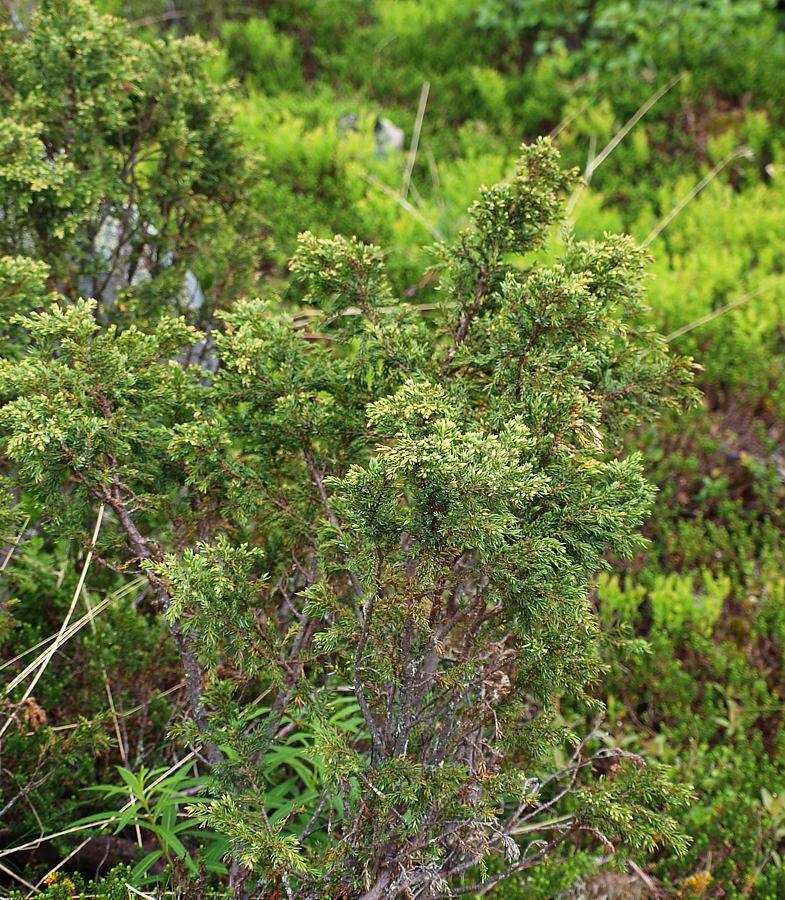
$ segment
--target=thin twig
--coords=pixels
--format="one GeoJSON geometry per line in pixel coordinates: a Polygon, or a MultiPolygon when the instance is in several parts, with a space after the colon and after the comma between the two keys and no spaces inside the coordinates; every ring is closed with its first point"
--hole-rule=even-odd
{"type": "Polygon", "coordinates": [[[13,0],[5,0],[4,5],[11,21],[13,25],[21,35],[26,36],[27,32],[25,27],[17,13],[13,0]]]}
{"type": "MultiPolygon", "coordinates": [[[[92,619],[106,608],[112,600],[111,596],[101,601],[93,608],[93,613],[85,615],[71,624],[62,635],[56,634],[41,643],[46,644],[56,644],[56,648],[52,646],[40,654],[19,673],[14,678],[6,687],[5,691],[7,695],[20,684],[45,661],[47,655],[62,647],[92,619]]],[[[38,648],[34,647],[29,652],[38,648]]],[[[19,657],[27,655],[27,652],[19,657]]]]}
{"type": "Polygon", "coordinates": [[[126,881],[125,886],[129,892],[129,896],[133,895],[145,898],[145,900],[156,900],[156,898],[149,894],[143,892],[134,887],[126,881]]]}
{"type": "Polygon", "coordinates": [[[684,72],[671,79],[649,98],[619,130],[597,156],[588,160],[583,181],[575,190],[571,196],[566,206],[566,213],[568,217],[573,212],[583,189],[587,186],[595,172],[648,111],[669,91],[684,77],[684,72]]]}
{"type": "Polygon", "coordinates": [[[74,849],[43,876],[35,885],[34,889],[37,893],[41,885],[45,883],[48,878],[53,875],[86,846],[92,838],[88,837],[78,845],[74,849]]]}
{"type": "Polygon", "coordinates": [[[649,892],[652,898],[658,898],[663,896],[662,890],[650,876],[636,863],[632,860],[628,860],[628,866],[635,876],[642,882],[649,892]]]}
{"type": "Polygon", "coordinates": [[[735,150],[712,168],[710,172],[700,180],[684,198],[678,202],[668,214],[662,219],[657,224],[642,243],[641,247],[646,248],[694,198],[729,164],[736,159],[741,158],[749,159],[754,155],[749,147],[741,146],[735,150]]]}
{"type": "Polygon", "coordinates": [[[19,533],[11,545],[3,562],[0,566],[0,572],[4,571],[20,542],[24,534],[31,517],[28,515],[19,533]]]}
{"type": "Polygon", "coordinates": [[[588,181],[593,174],[618,145],[652,107],[667,93],[684,78],[685,72],[673,77],[645,102],[628,121],[624,124],[592,162],[591,168],[585,173],[588,181]]]}
{"type": "MultiPolygon", "coordinates": [[[[185,686],[185,681],[183,680],[164,691],[152,695],[147,702],[139,704],[126,711],[118,713],[118,719],[123,720],[128,718],[149,706],[150,701],[163,698],[181,689],[185,686]]],[[[79,723],[70,723],[65,725],[53,726],[50,730],[54,732],[72,730],[79,727],[79,723]]],[[[29,736],[28,732],[25,736],[29,736]]]]}
{"type": "Polygon", "coordinates": [[[128,22],[128,28],[138,28],[156,24],[163,22],[185,18],[189,14],[185,11],[170,10],[158,15],[149,15],[139,19],[128,22]]]}
{"type": "Polygon", "coordinates": [[[33,885],[22,877],[1,863],[0,864],[0,870],[29,889],[33,893],[39,894],[40,892],[37,887],[33,885]]]}
{"type": "Polygon", "coordinates": [[[430,88],[430,82],[425,81],[422,86],[409,153],[403,179],[401,194],[402,199],[406,200],[408,196],[413,168],[416,158],[419,142],[421,129],[430,88]]]}
{"type": "Polygon", "coordinates": [[[668,343],[697,328],[705,324],[738,307],[752,299],[778,286],[779,285],[770,284],[762,286],[751,292],[743,295],[693,321],[677,329],[665,338],[665,342],[668,343]]]}
{"type": "MultiPolygon", "coordinates": [[[[52,658],[63,641],[63,636],[66,632],[80,593],[83,587],[92,558],[94,549],[102,523],[105,506],[101,504],[97,517],[89,551],[88,551],[72,601],[57,638],[44,656],[44,659],[27,688],[20,702],[22,703],[29,698],[52,658]]],[[[13,718],[9,716],[0,730],[0,739],[12,722],[13,718]]]]}
{"type": "MultiPolygon", "coordinates": [[[[105,608],[112,600],[116,600],[136,590],[140,583],[143,583],[146,579],[139,577],[114,591],[93,607],[93,612],[86,614],[79,619],[70,624],[63,636],[60,646],[69,640],[105,608]]],[[[0,671],[12,665],[31,653],[58,639],[58,634],[53,634],[9,660],[0,664],[0,671]]],[[[23,669],[6,688],[6,694],[19,684],[40,664],[45,654],[41,654],[23,669]]]]}
{"type": "Polygon", "coordinates": [[[577,118],[589,109],[591,105],[591,102],[587,102],[570,113],[555,126],[548,135],[551,140],[555,140],[561,132],[577,118]]]}
{"type": "MultiPolygon", "coordinates": [[[[16,656],[0,664],[0,672],[37,650],[57,640],[59,633],[54,633],[16,656]]],[[[40,663],[43,658],[43,654],[41,654],[15,677],[14,683],[6,686],[6,694],[27,677],[40,663]]],[[[64,635],[64,643],[86,624],[90,616],[85,615],[70,625],[64,635]]],[[[110,601],[106,599],[101,602],[102,608],[110,601]]]]}
{"type": "MultiPolygon", "coordinates": [[[[105,666],[101,660],[100,668],[114,728],[121,760],[127,770],[129,767],[127,749],[120,730],[119,720],[109,679],[105,666]]],[[[142,849],[142,838],[139,824],[135,822],[135,833],[138,847],[142,849]]],[[[87,591],[83,589],[83,594],[88,613],[92,613],[92,605],[87,591]]],[[[91,629],[95,635],[96,630],[95,621],[93,617],[90,621],[91,629]]],[[[133,793],[131,787],[128,788],[129,797],[133,802],[133,793]]]]}
{"type": "Polygon", "coordinates": [[[444,234],[434,225],[427,220],[411,203],[383,182],[371,175],[366,173],[361,177],[369,183],[397,202],[419,222],[423,225],[433,238],[439,241],[444,241],[444,234]]]}
{"type": "Polygon", "coordinates": [[[88,823],[77,826],[72,826],[67,829],[37,838],[21,845],[0,851],[0,857],[5,857],[20,852],[31,849],[36,849],[42,844],[67,835],[91,829],[100,829],[116,821],[119,815],[114,815],[95,823],[88,823]]]}

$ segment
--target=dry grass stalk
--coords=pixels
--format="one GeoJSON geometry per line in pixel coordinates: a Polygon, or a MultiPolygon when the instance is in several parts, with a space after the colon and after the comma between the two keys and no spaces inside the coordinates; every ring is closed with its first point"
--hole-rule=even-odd
{"type": "Polygon", "coordinates": [[[411,177],[414,164],[416,160],[422,124],[424,116],[430,88],[430,84],[427,80],[422,86],[411,143],[402,185],[401,195],[404,200],[408,197],[411,181],[411,177]]]}

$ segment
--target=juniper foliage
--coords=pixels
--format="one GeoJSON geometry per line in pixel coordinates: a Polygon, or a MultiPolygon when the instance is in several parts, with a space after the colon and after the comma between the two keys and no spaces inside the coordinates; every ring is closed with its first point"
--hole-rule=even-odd
{"type": "Polygon", "coordinates": [[[204,77],[209,48],[196,38],[144,42],[129,35],[125,22],[98,13],[86,0],[42,0],[27,27],[0,26],[0,70],[4,75],[0,102],[0,254],[45,260],[50,287],[73,299],[82,296],[97,299],[103,318],[133,320],[151,315],[163,305],[205,325],[220,299],[248,290],[262,253],[261,219],[248,201],[253,194],[255,163],[249,161],[231,121],[226,92],[204,77]]]}
{"type": "Polygon", "coordinates": [[[196,815],[231,838],[236,895],[279,887],[292,897],[436,897],[477,891],[543,860],[580,836],[623,854],[684,842],[669,811],[687,795],[660,768],[567,731],[558,713],[561,696],[592,704],[587,691],[601,670],[589,584],[611,554],[628,557],[642,546],[637,532],[653,497],[637,455],[622,452],[619,439],[627,426],[692,398],[689,360],[674,357],[644,318],[644,254],[629,239],[609,236],[597,244],[566,240],[560,260],[548,263],[538,251],[559,216],[563,193],[574,181],[547,140],[525,147],[511,180],[483,191],[456,243],[435,248],[443,307],[430,317],[397,298],[386,280],[383,252],[352,239],[302,236],[291,268],[302,286],[303,306],[243,298],[220,314],[214,329],[218,367],[213,376],[182,359],[200,335],[172,314],[123,326],[101,324],[94,300],[43,302],[30,290],[28,311],[11,319],[23,345],[0,363],[0,445],[15,482],[52,528],[88,543],[99,504],[107,510],[96,557],[119,572],[146,574],[182,658],[191,709],[179,735],[203,748],[212,765],[214,796],[196,805],[196,815]],[[320,774],[314,791],[299,790],[306,776],[293,757],[275,756],[295,729],[307,737],[320,774]],[[277,788],[295,799],[275,816],[268,815],[270,760],[280,759],[277,788]],[[334,715],[348,694],[355,715],[334,715]]]}

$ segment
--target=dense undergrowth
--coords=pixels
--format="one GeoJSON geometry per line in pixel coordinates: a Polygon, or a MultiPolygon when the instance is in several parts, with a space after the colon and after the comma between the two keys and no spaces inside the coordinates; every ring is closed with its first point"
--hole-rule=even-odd
{"type": "MultiPolygon", "coordinates": [[[[30,310],[30,297],[96,295],[106,323],[148,322],[158,311],[183,312],[201,329],[236,299],[261,295],[306,322],[303,280],[288,269],[298,233],[345,234],[382,246],[392,293],[413,304],[408,336],[440,314],[431,242],[456,240],[479,188],[510,176],[520,143],[550,132],[566,164],[580,167],[586,182],[568,189],[566,224],[581,241],[625,230],[646,247],[648,320],[677,355],[696,359],[700,404],[626,429],[625,448],[643,452],[646,475],[659,488],[643,530],[650,543],[596,578],[589,596],[600,624],[595,650],[607,667],[591,689],[605,716],[565,695],[554,712],[556,724],[591,739],[593,750],[622,751],[668,767],[669,782],[695,788],[689,803],[673,802],[674,835],[633,851],[613,873],[608,847],[579,834],[551,858],[493,888],[493,897],[651,896],[780,898],[785,895],[785,543],[785,320],[785,118],[785,14],[770,0],[686,2],[431,0],[259,0],[255,4],[100,2],[96,8],[127,20],[120,27],[60,0],[41,5],[54,19],[26,60],[17,27],[30,28],[29,10],[19,3],[3,39],[0,114],[18,123],[0,133],[0,207],[0,272],[3,354],[11,365],[24,353],[25,327],[10,316],[30,310]],[[83,233],[68,230],[106,197],[131,204],[123,282],[106,281],[95,262],[77,266],[83,233]],[[131,114],[143,123],[129,172],[115,160],[131,161],[115,124],[131,114]],[[71,153],[43,166],[35,140],[43,130],[56,148],[67,134],[71,153]],[[404,129],[405,147],[381,149],[375,131],[380,118],[404,129]],[[58,85],[73,67],[84,80],[77,98],[58,85]],[[134,279],[133,253],[145,253],[151,277],[134,279]],[[199,304],[177,292],[190,277],[201,286],[199,304]],[[417,152],[409,157],[419,104],[423,104],[417,152]],[[85,59],[72,47],[97,48],[85,59]]],[[[175,639],[156,609],[154,587],[116,562],[120,537],[106,533],[85,565],[96,510],[83,500],[52,513],[9,480],[9,504],[2,521],[0,640],[4,659],[0,855],[6,894],[38,884],[46,897],[128,897],[128,889],[196,896],[227,895],[232,808],[223,809],[228,827],[201,829],[192,805],[211,767],[182,724],[188,699],[175,639]],[[83,625],[50,660],[45,657],[74,600],[83,625]],[[41,654],[41,680],[17,677],[41,654]]],[[[328,775],[310,724],[292,715],[264,762],[261,792],[272,823],[301,832],[328,775]]],[[[204,478],[194,457],[217,458],[220,446],[183,429],[173,461],[143,474],[140,500],[159,498],[146,526],[163,546],[200,540],[200,514],[163,489],[184,459],[194,485],[204,478]]],[[[248,488],[239,487],[208,513],[226,521],[260,515],[248,488]]],[[[330,727],[360,735],[366,724],[353,704],[334,702],[323,718],[330,727]]],[[[125,422],[131,448],[162,441],[144,431],[144,374],[136,414],[125,422]]],[[[563,225],[553,225],[538,259],[559,260],[570,242],[563,225]]],[[[174,380],[161,422],[175,422],[192,388],[174,380]]],[[[210,334],[189,352],[208,366],[215,347],[210,334]]],[[[593,766],[612,787],[618,764],[601,758],[593,766]]],[[[557,767],[569,761],[570,747],[556,747],[547,759],[557,767]]],[[[10,365],[0,383],[4,404],[14,389],[10,365]]],[[[283,881],[259,896],[286,897],[283,881]]],[[[74,478],[45,486],[68,493],[74,478]]],[[[16,453],[5,443],[4,476],[16,453]]],[[[291,549],[284,542],[268,552],[277,559],[291,549]]],[[[174,348],[178,335],[156,337],[174,348]]],[[[250,440],[238,424],[236,442],[250,440]]]]}

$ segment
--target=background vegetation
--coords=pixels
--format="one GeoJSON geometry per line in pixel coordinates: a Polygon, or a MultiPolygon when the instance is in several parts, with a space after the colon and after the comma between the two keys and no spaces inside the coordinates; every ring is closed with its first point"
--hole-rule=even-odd
{"type": "MultiPolygon", "coordinates": [[[[579,240],[626,230],[652,255],[647,281],[649,324],[667,336],[671,350],[697,360],[701,404],[626,430],[626,447],[643,452],[646,475],[659,489],[645,531],[650,543],[597,579],[590,596],[601,626],[596,647],[607,667],[592,691],[608,710],[593,740],[671,767],[671,783],[694,785],[694,799],[672,812],[688,840],[636,851],[622,873],[610,872],[602,849],[577,840],[560,856],[493,888],[494,897],[647,896],[780,898],[785,895],[785,668],[785,554],[783,540],[785,389],[785,225],[785,14],[773,0],[595,0],[271,0],[245,4],[148,2],[48,3],[49,24],[32,43],[19,35],[33,27],[34,9],[8,0],[0,70],[0,132],[0,204],[7,212],[0,220],[2,338],[15,348],[24,297],[83,294],[88,279],[107,323],[141,320],[171,301],[172,286],[194,277],[204,297],[179,309],[199,327],[236,297],[281,295],[284,305],[300,303],[304,286],[287,269],[299,232],[352,235],[384,247],[392,291],[426,310],[438,302],[427,244],[456,238],[479,187],[509,177],[521,142],[550,133],[564,160],[585,175],[567,198],[567,220],[579,240]],[[124,226],[122,280],[109,283],[94,257],[82,253],[96,196],[138,209],[124,226]],[[70,97],[59,85],[80,53],[81,95],[70,97]],[[31,137],[43,133],[59,155],[42,165],[31,137]],[[403,130],[403,146],[381,146],[384,119],[403,130]],[[167,216],[185,189],[190,202],[167,216]],[[151,275],[135,279],[139,256],[151,275]],[[118,15],[120,27],[95,13],[118,15]]],[[[199,825],[189,807],[207,768],[171,735],[188,701],[176,648],[165,621],[152,614],[150,588],[103,565],[113,548],[99,545],[82,594],[84,511],[62,513],[56,530],[41,525],[41,505],[32,494],[14,497],[5,520],[0,638],[5,663],[0,860],[8,891],[35,886],[49,896],[128,897],[128,890],[218,892],[226,882],[226,839],[199,825]],[[48,660],[46,652],[77,595],[83,626],[48,660]],[[34,658],[45,661],[32,693],[18,676],[34,658]],[[93,839],[85,818],[113,820],[93,839]]],[[[291,741],[269,765],[263,792],[280,821],[298,811],[320,779],[312,734],[291,727],[291,741]]],[[[594,727],[594,715],[566,697],[557,710],[560,724],[583,735],[594,727]]],[[[355,709],[336,707],[330,715],[347,730],[363,728],[355,709]]],[[[564,251],[560,226],[551,228],[542,254],[548,261],[564,251]]],[[[145,473],[145,491],[153,495],[168,472],[145,473]]],[[[133,432],[133,408],[126,427],[140,446],[151,437],[133,432]]],[[[210,337],[196,351],[209,360],[210,337]]]]}

